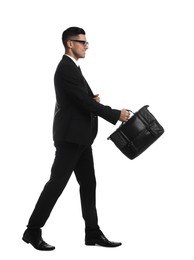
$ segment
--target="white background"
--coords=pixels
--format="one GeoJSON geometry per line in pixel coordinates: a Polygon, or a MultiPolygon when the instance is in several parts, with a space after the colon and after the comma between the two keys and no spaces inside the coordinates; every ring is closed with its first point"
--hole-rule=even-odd
{"type": "Polygon", "coordinates": [[[1,252],[3,259],[70,259],[129,259],[133,260],[146,259],[152,260],[194,259],[194,219],[193,134],[194,128],[193,119],[194,53],[194,15],[193,1],[167,0],[108,1],[104,0],[93,1],[27,0],[7,0],[0,3],[0,86],[1,140],[0,144],[1,160],[0,168],[1,176],[0,198],[1,202],[0,224],[1,252]],[[56,246],[56,250],[52,252],[39,252],[23,242],[21,238],[30,215],[41,191],[49,177],[55,151],[52,140],[52,127],[55,99],[53,77],[56,67],[64,52],[61,40],[61,34],[68,26],[79,26],[85,29],[90,46],[85,59],[80,61],[83,72],[93,91],[100,94],[102,103],[118,109],[127,108],[136,111],[142,106],[148,104],[152,112],[165,129],[165,134],[141,156],[130,162],[107,138],[119,125],[114,126],[103,120],[99,119],[99,134],[93,146],[97,181],[97,202],[99,221],[102,230],[110,240],[120,241],[124,244],[118,248],[111,249],[96,247],[85,247],[84,242],[84,223],[82,219],[79,195],[79,188],[73,174],[67,187],[54,209],[43,231],[43,237],[47,242],[56,246]]]}

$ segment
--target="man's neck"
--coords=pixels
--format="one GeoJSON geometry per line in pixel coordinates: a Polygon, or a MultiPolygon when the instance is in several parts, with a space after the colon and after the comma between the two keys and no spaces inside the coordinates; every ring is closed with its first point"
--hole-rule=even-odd
{"type": "Polygon", "coordinates": [[[64,54],[69,57],[69,58],[73,60],[74,63],[78,66],[79,66],[78,61],[79,60],[77,60],[73,57],[70,55],[66,53],[64,54]]]}

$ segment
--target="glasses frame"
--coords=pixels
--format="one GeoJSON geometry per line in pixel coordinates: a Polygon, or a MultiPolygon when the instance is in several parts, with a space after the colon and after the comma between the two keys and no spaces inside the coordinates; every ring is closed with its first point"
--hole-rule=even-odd
{"type": "Polygon", "coordinates": [[[81,43],[85,46],[89,46],[89,42],[87,41],[75,39],[70,39],[68,40],[81,43]]]}

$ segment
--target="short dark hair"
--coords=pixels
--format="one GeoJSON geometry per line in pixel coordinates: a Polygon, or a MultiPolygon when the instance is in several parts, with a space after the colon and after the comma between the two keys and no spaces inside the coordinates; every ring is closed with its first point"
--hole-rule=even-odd
{"type": "Polygon", "coordinates": [[[85,32],[82,28],[76,27],[70,27],[64,31],[62,35],[62,41],[64,46],[66,47],[66,45],[67,41],[71,38],[70,37],[79,35],[80,34],[84,34],[85,36],[85,32]]]}

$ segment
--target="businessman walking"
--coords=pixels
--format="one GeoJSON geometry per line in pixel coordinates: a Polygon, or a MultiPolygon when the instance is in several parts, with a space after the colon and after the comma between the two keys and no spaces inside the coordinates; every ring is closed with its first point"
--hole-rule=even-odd
{"type": "MultiPolygon", "coordinates": [[[[54,250],[55,248],[44,241],[42,237],[42,228],[45,224],[54,206],[64,189],[73,171],[80,187],[80,195],[81,199],[82,215],[85,222],[85,245],[98,245],[106,247],[116,247],[122,244],[119,242],[112,242],[107,239],[99,227],[96,206],[96,182],[92,150],[92,144],[97,134],[98,122],[98,116],[115,125],[118,120],[125,121],[129,120],[130,113],[125,109],[119,110],[113,109],[109,106],[101,104],[99,95],[94,95],[92,91],[84,77],[78,64],[78,60],[85,57],[85,53],[88,48],[85,31],[81,28],[77,27],[70,27],[63,32],[62,39],[65,49],[65,53],[58,65],[55,74],[54,79],[56,98],[56,103],[53,126],[53,134],[54,144],[56,148],[55,158],[51,170],[50,178],[43,189],[28,222],[27,227],[23,235],[23,239],[26,243],[30,243],[33,247],[39,250],[54,250]]],[[[73,227],[73,219],[71,224],[73,227]]]]}

